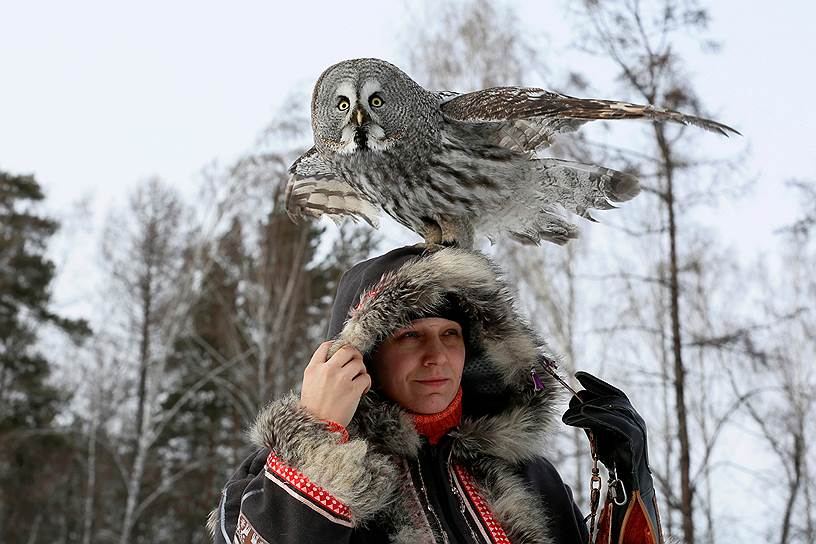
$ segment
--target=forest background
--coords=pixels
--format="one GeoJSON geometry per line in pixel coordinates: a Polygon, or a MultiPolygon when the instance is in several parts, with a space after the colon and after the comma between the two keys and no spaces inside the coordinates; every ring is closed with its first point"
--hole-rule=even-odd
{"type": "MultiPolygon", "coordinates": [[[[360,259],[418,239],[390,221],[378,232],[353,224],[291,223],[281,202],[289,164],[309,143],[309,91],[322,69],[341,59],[372,55],[392,61],[427,88],[466,91],[496,85],[538,86],[578,96],[647,102],[719,119],[741,130],[745,138],[722,139],[695,129],[634,122],[596,123],[559,141],[551,153],[638,173],[646,191],[622,209],[599,214],[600,224],[582,223],[582,237],[567,246],[522,247],[506,241],[480,247],[502,262],[530,321],[563,357],[563,374],[582,368],[626,389],[649,425],[651,462],[666,529],[688,543],[743,542],[816,543],[814,415],[816,392],[816,165],[809,131],[816,119],[808,100],[816,83],[805,57],[816,41],[807,27],[816,9],[800,2],[779,2],[772,12],[751,11],[744,2],[652,1],[517,2],[455,0],[440,2],[272,5],[253,1],[224,6],[184,3],[110,7],[107,3],[0,5],[0,377],[0,542],[128,543],[207,542],[204,522],[231,471],[252,449],[243,433],[262,405],[299,384],[304,366],[325,333],[328,309],[341,272],[360,259]]],[[[587,511],[588,456],[583,435],[566,428],[547,451],[587,511]]]]}

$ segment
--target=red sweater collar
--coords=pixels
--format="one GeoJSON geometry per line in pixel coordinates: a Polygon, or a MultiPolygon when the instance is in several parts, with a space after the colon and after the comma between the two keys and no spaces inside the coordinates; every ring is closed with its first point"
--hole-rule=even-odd
{"type": "Polygon", "coordinates": [[[451,429],[459,425],[462,413],[462,389],[461,385],[456,395],[448,407],[442,411],[434,414],[412,414],[414,423],[417,430],[420,434],[426,437],[431,445],[436,445],[443,436],[451,429]]]}

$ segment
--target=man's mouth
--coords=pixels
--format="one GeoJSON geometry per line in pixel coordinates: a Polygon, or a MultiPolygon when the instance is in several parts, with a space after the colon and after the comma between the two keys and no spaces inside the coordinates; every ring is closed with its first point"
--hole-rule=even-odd
{"type": "Polygon", "coordinates": [[[435,387],[445,385],[449,380],[446,378],[435,378],[437,379],[415,380],[419,383],[426,386],[435,387]]]}

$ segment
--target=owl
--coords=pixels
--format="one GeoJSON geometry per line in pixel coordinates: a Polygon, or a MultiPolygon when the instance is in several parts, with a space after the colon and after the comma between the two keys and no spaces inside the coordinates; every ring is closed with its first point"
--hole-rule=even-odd
{"type": "Polygon", "coordinates": [[[496,87],[463,94],[447,91],[435,92],[424,89],[396,66],[377,58],[345,60],[326,69],[316,83],[312,97],[310,114],[315,145],[292,164],[286,191],[286,208],[293,220],[302,216],[363,219],[375,228],[382,211],[424,238],[426,243],[471,247],[476,233],[493,240],[504,235],[526,244],[538,244],[542,241],[564,244],[578,235],[577,227],[570,222],[571,214],[591,219],[590,209],[609,209],[636,196],[641,189],[635,176],[599,166],[539,155],[558,134],[573,131],[589,120],[646,118],[692,125],[725,135],[739,132],[721,123],[652,106],[615,101],[576,98],[538,88],[496,87]]]}

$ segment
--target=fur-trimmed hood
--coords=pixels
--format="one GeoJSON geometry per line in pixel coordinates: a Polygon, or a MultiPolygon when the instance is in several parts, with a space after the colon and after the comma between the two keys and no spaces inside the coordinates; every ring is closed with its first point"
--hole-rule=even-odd
{"type": "MultiPolygon", "coordinates": [[[[536,392],[530,373],[541,356],[553,357],[546,344],[522,319],[515,306],[514,299],[499,270],[486,256],[476,251],[451,248],[428,251],[419,245],[397,250],[355,266],[341,280],[332,317],[333,349],[348,344],[369,355],[382,341],[419,315],[431,315],[452,298],[467,319],[466,358],[462,379],[463,397],[463,422],[456,436],[455,455],[467,459],[474,455],[496,457],[514,463],[520,463],[541,455],[556,416],[555,409],[560,393],[555,380],[547,374],[539,374],[545,389],[536,392]]],[[[351,426],[390,451],[406,454],[406,444],[419,444],[418,440],[405,441],[413,426],[400,410],[371,391],[363,400],[351,426]],[[402,421],[408,427],[394,433],[396,420],[402,421]]]]}

